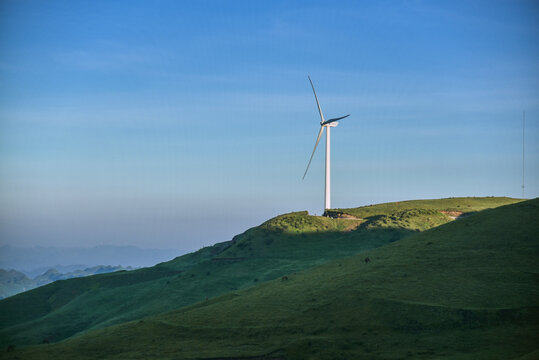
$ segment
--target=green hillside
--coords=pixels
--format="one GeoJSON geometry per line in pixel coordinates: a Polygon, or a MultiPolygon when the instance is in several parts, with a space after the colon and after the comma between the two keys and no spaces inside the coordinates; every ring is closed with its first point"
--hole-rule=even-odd
{"type": "MultiPolygon", "coordinates": [[[[368,218],[373,216],[390,217],[410,209],[431,211],[433,210],[454,213],[461,213],[466,216],[478,211],[510,204],[515,203],[516,199],[504,197],[458,197],[456,198],[422,200],[413,200],[380,204],[348,209],[334,209],[329,212],[335,214],[348,214],[360,218],[368,218]]],[[[424,224],[417,224],[421,229],[424,224]]]]}
{"type": "Polygon", "coordinates": [[[332,261],[305,271],[288,275],[288,280],[278,279],[240,291],[231,292],[225,295],[168,313],[91,332],[54,345],[43,345],[6,353],[6,357],[36,358],[97,358],[224,359],[257,358],[290,359],[301,358],[342,359],[359,358],[378,359],[435,358],[458,359],[504,359],[537,358],[539,326],[539,291],[538,287],[539,261],[539,198],[521,203],[485,211],[361,254],[332,261]]]}
{"type": "MultiPolygon", "coordinates": [[[[386,210],[376,210],[377,206],[346,210],[362,219],[332,219],[309,216],[305,212],[288,214],[277,217],[236,237],[231,241],[215,245],[151,268],[56,282],[47,286],[0,301],[0,341],[4,347],[10,344],[18,346],[58,341],[79,333],[180,308],[201,301],[194,309],[226,300],[237,301],[245,296],[244,288],[263,289],[267,287],[296,284],[296,272],[336,259],[366,251],[372,261],[366,265],[374,269],[378,266],[373,249],[407,237],[406,241],[417,236],[408,237],[419,230],[440,225],[451,221],[451,217],[439,211],[453,211],[456,201],[470,202],[467,213],[519,200],[503,198],[437,199],[432,206],[422,206],[423,200],[411,205],[406,202],[379,205],[386,210]],[[281,282],[282,275],[287,275],[290,281],[281,282]],[[279,280],[252,287],[273,279],[279,280]],[[225,293],[224,298],[211,299],[225,293]]],[[[454,225],[467,223],[482,213],[457,221],[454,225]]],[[[353,260],[342,260],[340,269],[353,260]]],[[[205,327],[218,331],[220,327],[209,325],[205,327]]],[[[378,250],[392,248],[399,243],[378,250]]],[[[376,290],[375,284],[368,291],[376,290]]],[[[102,331],[110,331],[115,328],[107,328],[102,331]]],[[[307,294],[318,288],[314,286],[307,294]]],[[[337,273],[329,276],[342,276],[337,273]]]]}

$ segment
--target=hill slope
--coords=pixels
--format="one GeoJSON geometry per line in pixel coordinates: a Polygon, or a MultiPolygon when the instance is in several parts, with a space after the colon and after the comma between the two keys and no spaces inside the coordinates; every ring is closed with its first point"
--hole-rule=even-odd
{"type": "Polygon", "coordinates": [[[41,288],[0,301],[0,345],[5,346],[12,344],[19,345],[58,341],[82,332],[165,312],[222,294],[251,286],[321,264],[330,260],[359,253],[402,239],[422,229],[440,225],[452,220],[439,210],[452,209],[458,201],[469,203],[469,212],[517,201],[505,198],[466,198],[434,200],[432,208],[422,205],[424,201],[415,202],[412,207],[405,203],[380,205],[347,210],[361,216],[362,220],[332,219],[310,216],[305,212],[288,214],[277,217],[236,237],[231,241],[215,245],[150,268],[56,282],[41,288]],[[376,210],[379,206],[386,209],[376,210]]]}
{"type": "Polygon", "coordinates": [[[22,356],[26,358],[163,358],[217,358],[221,359],[258,358],[288,359],[316,357],[330,359],[345,358],[394,359],[414,358],[487,359],[536,358],[539,328],[539,291],[538,287],[539,261],[539,198],[479,213],[406,238],[398,242],[288,276],[288,280],[278,279],[165,314],[90,332],[61,343],[18,350],[7,356],[22,356]]]}

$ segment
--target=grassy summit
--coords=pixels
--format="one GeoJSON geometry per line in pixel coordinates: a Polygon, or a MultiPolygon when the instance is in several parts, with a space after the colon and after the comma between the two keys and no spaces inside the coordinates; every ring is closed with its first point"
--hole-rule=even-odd
{"type": "MultiPolygon", "coordinates": [[[[361,218],[371,218],[374,216],[379,216],[383,219],[403,220],[402,217],[406,217],[406,213],[411,211],[438,214],[443,214],[456,216],[469,215],[475,212],[510,204],[515,203],[516,199],[504,197],[463,197],[459,198],[454,198],[423,200],[413,200],[380,204],[348,209],[337,209],[331,210],[331,213],[340,214],[346,214],[361,218]]],[[[418,221],[414,226],[421,230],[425,230],[426,226],[424,222],[418,221]]]]}
{"type": "MultiPolygon", "coordinates": [[[[414,334],[459,324],[460,316],[485,317],[497,323],[500,309],[509,309],[509,320],[535,314],[531,309],[530,279],[535,268],[533,247],[538,228],[532,220],[537,217],[537,200],[483,212],[420,234],[418,224],[431,227],[450,222],[451,218],[441,211],[451,211],[455,199],[437,200],[437,208],[402,206],[402,202],[385,212],[375,210],[376,206],[348,210],[362,218],[356,220],[313,217],[303,213],[286,214],[275,218],[234,238],[232,242],[222,243],[147,269],[58,282],[0,302],[1,339],[4,347],[12,343],[18,347],[47,340],[53,342],[77,334],[81,335],[66,342],[25,350],[24,356],[38,357],[43,354],[63,352],[72,356],[135,358],[142,353],[162,358],[193,357],[251,356],[272,353],[291,358],[311,348],[329,354],[370,354],[381,356],[373,342],[382,341],[386,333],[402,346],[393,345],[395,354],[401,354],[397,349],[418,349],[410,342],[414,334]],[[447,325],[438,324],[433,312],[439,311],[447,325]],[[443,207],[443,201],[451,201],[451,206],[443,207]],[[504,265],[502,254],[510,266],[504,265]],[[175,309],[172,313],[157,315],[175,309]]],[[[501,198],[484,199],[483,209],[516,200],[501,198]]],[[[479,198],[470,207],[469,212],[480,210],[479,198]]]]}

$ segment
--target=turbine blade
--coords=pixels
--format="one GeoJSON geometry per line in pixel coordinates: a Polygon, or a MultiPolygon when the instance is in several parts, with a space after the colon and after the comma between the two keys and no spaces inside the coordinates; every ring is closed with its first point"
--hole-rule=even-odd
{"type": "Polygon", "coordinates": [[[304,174],[302,180],[304,179],[308,170],[313,157],[318,144],[322,135],[324,127],[322,126],[321,126],[313,151],[309,161],[308,165],[304,174]]]}
{"type": "Polygon", "coordinates": [[[315,91],[315,89],[311,79],[309,75],[308,77],[311,84],[316,101],[319,112],[321,119],[321,124],[325,121],[324,118],[320,105],[318,100],[317,95],[315,91]]]}
{"type": "Polygon", "coordinates": [[[333,118],[328,120],[322,123],[324,124],[321,125],[327,125],[325,124],[331,123],[345,118],[351,115],[349,114],[341,117],[335,118],[333,118]]]}

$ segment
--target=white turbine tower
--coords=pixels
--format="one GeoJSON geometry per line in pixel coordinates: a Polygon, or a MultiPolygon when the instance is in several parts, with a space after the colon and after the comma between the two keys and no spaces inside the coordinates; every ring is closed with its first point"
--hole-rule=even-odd
{"type": "Polygon", "coordinates": [[[321,120],[320,125],[321,125],[315,145],[306,170],[304,174],[303,179],[304,179],[306,175],[320,139],[325,128],[327,128],[326,135],[326,147],[325,170],[325,196],[324,209],[327,210],[331,208],[331,202],[330,183],[331,179],[330,172],[330,128],[338,125],[338,121],[351,115],[349,114],[341,117],[325,120],[310,76],[308,76],[316,101],[321,120]]]}

